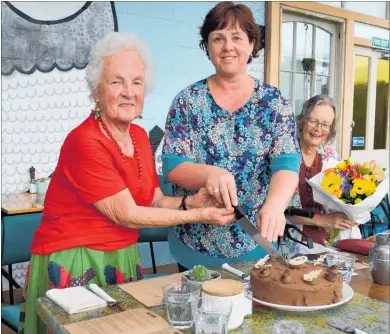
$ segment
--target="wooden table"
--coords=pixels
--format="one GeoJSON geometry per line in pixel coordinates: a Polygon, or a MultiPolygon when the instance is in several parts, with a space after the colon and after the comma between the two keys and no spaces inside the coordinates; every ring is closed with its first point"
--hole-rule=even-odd
{"type": "MultiPolygon", "coordinates": [[[[358,328],[372,334],[389,334],[389,287],[376,284],[367,278],[367,269],[357,271],[359,275],[352,278],[351,285],[355,291],[354,297],[349,302],[334,308],[320,311],[308,312],[288,312],[266,307],[254,307],[252,316],[245,319],[243,324],[237,329],[228,333],[270,333],[274,323],[282,319],[297,320],[303,324],[307,333],[341,333],[325,324],[326,320],[335,316],[341,317],[348,323],[352,323],[358,328]],[[368,285],[366,291],[359,286],[368,285]]],[[[65,334],[69,333],[63,328],[65,324],[96,318],[113,314],[114,311],[107,307],[74,315],[69,315],[46,297],[37,298],[37,312],[44,323],[56,334],[65,334]]],[[[121,301],[121,305],[125,310],[145,306],[126,293],[117,286],[113,285],[103,288],[107,293],[114,298],[121,301]]],[[[244,272],[248,272],[254,265],[254,261],[238,263],[232,266],[244,272]]],[[[150,308],[166,319],[166,311],[164,306],[150,308]]],[[[224,278],[237,279],[237,276],[218,268],[224,278]]],[[[186,334],[191,331],[182,331],[186,334]]],[[[365,257],[365,262],[369,259],[365,257]]]]}
{"type": "MultiPolygon", "coordinates": [[[[370,270],[369,268],[365,269],[356,270],[359,276],[354,276],[351,281],[350,285],[353,289],[356,292],[369,297],[390,304],[390,287],[378,284],[373,281],[370,270]]],[[[357,254],[353,254],[362,262],[369,263],[369,259],[368,256],[361,255],[357,254]]]]}
{"type": "Polygon", "coordinates": [[[1,207],[2,213],[9,215],[21,214],[41,212],[43,210],[44,206],[43,207],[44,194],[17,193],[15,194],[1,194],[1,207]]]}

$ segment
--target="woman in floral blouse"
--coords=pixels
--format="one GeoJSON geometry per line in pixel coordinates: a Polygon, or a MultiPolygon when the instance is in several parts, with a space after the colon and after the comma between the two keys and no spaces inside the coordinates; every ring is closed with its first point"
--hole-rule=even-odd
{"type": "MultiPolygon", "coordinates": [[[[175,97],[168,114],[163,152],[163,170],[167,180],[175,184],[176,194],[197,190],[204,185],[220,204],[228,208],[239,203],[251,221],[259,226],[262,235],[272,242],[283,234],[285,225],[284,211],[298,183],[298,174],[301,157],[295,131],[295,121],[290,106],[279,90],[252,77],[247,72],[247,66],[258,53],[260,33],[250,10],[246,5],[223,2],[216,5],[207,15],[200,30],[201,38],[200,46],[214,65],[216,73],[187,87],[175,97]]],[[[216,266],[225,263],[257,259],[265,254],[235,222],[220,228],[208,225],[195,224],[191,226],[180,225],[169,230],[168,237],[171,253],[180,265],[180,271],[197,264],[216,266]]]]}
{"type": "MultiPolygon", "coordinates": [[[[302,154],[302,160],[300,165],[299,178],[299,185],[294,194],[290,205],[314,212],[315,216],[311,219],[297,216],[287,217],[289,221],[298,225],[303,226],[303,232],[308,236],[312,238],[314,242],[323,245],[332,245],[335,237],[337,236],[340,230],[346,230],[351,228],[353,224],[342,212],[326,213],[321,204],[314,203],[312,189],[306,181],[322,171],[330,159],[339,160],[338,156],[332,145],[336,132],[336,107],[334,102],[330,97],[322,95],[318,95],[311,98],[303,104],[302,112],[296,119],[299,142],[302,154]]],[[[295,254],[300,252],[300,245],[284,237],[280,244],[280,249],[283,255],[289,258],[295,254]]],[[[300,241],[300,236],[294,231],[294,238],[300,241]]]]}

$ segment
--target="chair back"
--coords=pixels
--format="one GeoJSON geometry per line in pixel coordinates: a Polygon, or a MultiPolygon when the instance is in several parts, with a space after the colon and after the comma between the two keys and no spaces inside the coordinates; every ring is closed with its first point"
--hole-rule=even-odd
{"type": "Polygon", "coordinates": [[[2,216],[2,261],[1,265],[7,265],[29,261],[31,256],[30,249],[34,232],[40,224],[42,213],[31,213],[33,214],[14,215],[2,216]]]}
{"type": "MultiPolygon", "coordinates": [[[[138,242],[142,243],[143,242],[163,242],[168,240],[168,228],[162,227],[164,228],[159,228],[155,227],[157,228],[140,228],[139,231],[139,238],[138,242]]],[[[171,196],[172,194],[172,184],[164,181],[164,176],[162,175],[158,175],[160,183],[160,186],[165,196],[171,196]]]]}

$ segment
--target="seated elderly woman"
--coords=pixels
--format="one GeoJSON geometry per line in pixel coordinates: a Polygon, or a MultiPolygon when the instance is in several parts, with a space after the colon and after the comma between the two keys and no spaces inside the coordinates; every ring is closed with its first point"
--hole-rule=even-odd
{"type": "MultiPolygon", "coordinates": [[[[326,213],[322,205],[314,202],[312,189],[306,180],[321,172],[325,163],[331,158],[340,160],[332,144],[336,134],[336,107],[332,98],[324,95],[318,95],[311,98],[304,103],[301,114],[296,117],[297,131],[302,157],[299,174],[299,184],[292,199],[290,204],[295,207],[302,208],[309,211],[313,211],[315,215],[313,219],[296,216],[287,216],[288,220],[297,225],[303,225],[303,231],[307,236],[312,238],[314,242],[323,245],[333,243],[333,239],[339,230],[349,229],[353,226],[353,222],[347,218],[344,214],[339,212],[331,213],[326,213]]],[[[280,244],[280,250],[285,257],[290,257],[300,252],[300,245],[284,237],[280,244]]],[[[299,240],[300,236],[294,231],[294,238],[299,240]]]]}
{"type": "Polygon", "coordinates": [[[143,275],[136,243],[139,235],[138,228],[160,227],[197,222],[224,225],[234,220],[233,210],[219,208],[204,188],[196,194],[185,199],[165,197],[160,189],[151,149],[146,132],[131,122],[141,115],[146,89],[150,87],[152,75],[146,45],[134,35],[111,32],[99,41],[93,51],[91,60],[86,72],[86,79],[97,107],[85,121],[69,133],[61,149],[59,160],[46,195],[42,221],[34,236],[31,249],[32,255],[24,291],[25,302],[22,308],[20,332],[37,334],[46,332],[45,327],[38,317],[35,310],[36,298],[43,296],[49,288],[62,288],[93,283],[103,286],[141,279],[143,275]]]}

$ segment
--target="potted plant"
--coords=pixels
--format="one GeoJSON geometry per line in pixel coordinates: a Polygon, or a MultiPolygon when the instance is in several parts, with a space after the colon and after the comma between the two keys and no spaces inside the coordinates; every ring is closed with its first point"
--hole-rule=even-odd
{"type": "Polygon", "coordinates": [[[200,287],[206,281],[221,278],[221,274],[218,272],[213,270],[209,270],[205,267],[201,265],[195,265],[192,269],[187,271],[183,273],[183,280],[187,282],[189,282],[196,285],[200,287]]]}
{"type": "Polygon", "coordinates": [[[315,71],[316,61],[314,58],[303,58],[302,63],[301,61],[304,72],[313,72],[315,71]]]}

